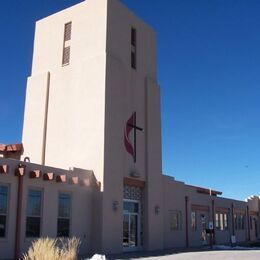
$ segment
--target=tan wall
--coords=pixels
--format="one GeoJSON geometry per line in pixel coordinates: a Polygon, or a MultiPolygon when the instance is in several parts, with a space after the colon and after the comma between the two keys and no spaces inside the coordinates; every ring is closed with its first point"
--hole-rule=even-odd
{"type": "Polygon", "coordinates": [[[122,252],[123,181],[123,177],[129,177],[132,171],[140,173],[140,180],[146,181],[145,192],[146,201],[145,206],[145,211],[146,225],[144,231],[145,236],[144,249],[153,249],[162,248],[162,238],[161,234],[162,216],[155,216],[154,209],[156,204],[161,204],[161,200],[160,196],[156,195],[160,188],[161,174],[161,144],[160,121],[160,98],[158,86],[156,84],[156,59],[155,36],[154,31],[135,16],[124,6],[119,1],[111,0],[108,5],[107,47],[106,86],[105,125],[104,191],[103,197],[102,248],[102,252],[113,252],[118,253],[122,252]],[[137,160],[135,164],[132,158],[126,151],[124,145],[124,128],[128,119],[135,110],[137,114],[137,122],[138,126],[142,127],[143,131],[137,133],[137,160]],[[131,51],[131,27],[135,27],[137,34],[137,70],[132,70],[130,57],[131,51]],[[119,201],[119,208],[117,212],[113,212],[112,207],[113,201],[119,201]],[[147,84],[147,77],[151,79],[147,84]]]}
{"type": "MultiPolygon", "coordinates": [[[[185,229],[186,231],[185,210],[185,195],[183,190],[184,186],[183,183],[177,182],[173,180],[173,178],[167,176],[163,176],[163,205],[164,227],[164,248],[182,247],[186,247],[186,236],[185,229]],[[170,227],[170,216],[171,212],[181,212],[181,226],[180,230],[172,230],[170,227]]],[[[189,221],[190,224],[190,218],[189,221]]]]}
{"type": "MultiPolygon", "coordinates": [[[[195,188],[162,176],[161,142],[160,95],[156,72],[156,37],[154,31],[132,13],[118,0],[89,0],[37,22],[36,27],[32,72],[32,76],[28,79],[23,137],[24,156],[29,156],[34,163],[41,163],[63,168],[76,167],[93,170],[98,180],[102,182],[102,193],[95,194],[93,199],[96,203],[87,202],[77,190],[78,203],[85,203],[80,212],[80,221],[89,218],[84,225],[92,224],[93,229],[88,231],[94,244],[89,246],[97,252],[122,253],[123,177],[130,177],[132,171],[140,173],[139,179],[145,182],[144,195],[144,250],[151,250],[186,246],[185,197],[188,196],[188,224],[189,246],[201,246],[201,230],[191,231],[190,218],[192,205],[200,205],[208,207],[207,216],[208,220],[212,220],[212,199],[218,207],[230,207],[232,202],[237,209],[245,209],[246,203],[198,194],[195,188]],[[135,110],[137,114],[137,124],[144,129],[137,134],[137,163],[126,151],[124,145],[124,128],[128,119],[135,110]],[[71,60],[68,66],[61,66],[64,30],[64,24],[72,21],[71,60]],[[131,27],[135,27],[137,34],[137,70],[131,69],[131,27]],[[182,219],[182,228],[178,231],[169,230],[169,211],[181,211],[182,219]],[[114,211],[112,206],[114,201],[119,201],[118,211],[114,211]],[[157,206],[160,213],[154,212],[157,206]]],[[[216,241],[229,242],[230,232],[216,232],[216,241]]],[[[44,189],[48,190],[46,197],[57,192],[56,185],[50,186],[44,183],[44,189]]],[[[239,230],[236,234],[238,241],[245,241],[247,233],[239,230]]],[[[85,237],[80,225],[74,225],[75,233],[85,237]]],[[[49,204],[51,208],[55,207],[55,201],[49,204]]],[[[205,214],[198,210],[198,215],[205,214]]],[[[53,227],[54,222],[48,223],[53,227]]],[[[28,186],[32,180],[28,180],[28,186]]]]}
{"type": "MultiPolygon", "coordinates": [[[[246,202],[240,201],[198,193],[195,187],[189,186],[183,183],[175,181],[173,178],[167,176],[163,176],[164,206],[164,248],[181,247],[186,246],[186,242],[185,197],[186,195],[188,198],[188,242],[189,246],[202,246],[201,235],[201,229],[198,225],[195,231],[191,229],[191,212],[193,207],[198,206],[206,208],[202,210],[197,207],[196,211],[197,213],[197,223],[199,224],[201,214],[205,215],[207,219],[207,223],[213,220],[212,215],[215,222],[215,212],[227,212],[228,216],[228,230],[215,230],[215,244],[223,244],[230,243],[231,235],[233,234],[232,223],[233,219],[232,214],[232,203],[233,205],[234,213],[243,213],[245,216],[245,230],[234,230],[234,234],[237,242],[247,241],[249,237],[248,229],[247,204],[246,202]],[[169,211],[177,211],[181,212],[182,219],[181,230],[171,230],[170,227],[169,211]],[[213,200],[215,204],[211,204],[213,200]],[[212,209],[214,210],[214,215],[212,210],[212,209]]],[[[253,235],[250,240],[254,240],[253,235]]]]}
{"type": "Polygon", "coordinates": [[[48,167],[44,167],[40,165],[21,162],[16,160],[6,159],[0,158],[0,165],[8,165],[9,169],[7,174],[0,174],[0,184],[8,185],[9,189],[7,225],[7,234],[6,238],[0,239],[0,259],[13,258],[14,252],[16,232],[17,200],[18,178],[14,173],[19,163],[26,165],[26,172],[23,178],[22,210],[21,221],[21,235],[20,239],[21,247],[21,253],[25,252],[33,239],[25,238],[26,219],[27,197],[29,188],[42,190],[42,204],[41,227],[41,237],[56,237],[57,235],[58,198],[59,192],[63,192],[71,194],[71,220],[70,232],[71,236],[79,237],[81,241],[80,253],[85,253],[90,252],[93,246],[92,241],[93,230],[92,229],[92,218],[93,202],[97,193],[96,192],[96,181],[92,172],[75,169],[69,172],[62,169],[48,167]],[[30,171],[35,170],[42,170],[42,174],[48,172],[52,172],[56,175],[63,174],[67,176],[67,183],[57,183],[55,180],[51,181],[44,181],[42,177],[38,179],[30,179],[29,176],[30,171]],[[79,176],[79,184],[69,184],[69,178],[72,176],[79,176]],[[91,186],[87,186],[81,183],[81,181],[86,179],[90,180],[91,186]]]}
{"type": "Polygon", "coordinates": [[[150,249],[162,248],[162,236],[158,235],[162,222],[162,215],[154,216],[154,206],[162,204],[162,198],[156,194],[161,181],[161,140],[160,117],[160,95],[156,80],[156,47],[154,31],[117,0],[89,0],[41,20],[36,25],[32,75],[28,80],[23,137],[24,149],[24,156],[29,156],[32,162],[47,164],[67,169],[72,166],[93,170],[98,180],[102,182],[104,194],[100,200],[103,206],[99,209],[102,213],[101,230],[102,235],[98,236],[101,241],[97,241],[101,251],[122,252],[122,225],[118,225],[122,220],[123,190],[123,176],[129,176],[131,171],[137,171],[141,175],[140,179],[146,181],[146,207],[145,212],[147,219],[145,248],[150,249]],[[133,163],[131,156],[125,151],[123,138],[125,123],[135,110],[137,114],[137,123],[145,129],[137,136],[137,163],[133,163]],[[72,21],[71,52],[71,63],[67,66],[61,67],[64,23],[72,21]],[[131,26],[137,29],[137,71],[132,70],[130,63],[131,41],[131,26]],[[113,212],[111,206],[114,200],[121,202],[118,212],[113,212]],[[109,235],[114,232],[113,240],[109,235]],[[47,73],[50,79],[45,81],[47,73]]]}
{"type": "Polygon", "coordinates": [[[106,31],[107,6],[104,0],[89,0],[55,14],[37,22],[36,27],[32,71],[32,75],[28,80],[23,134],[24,156],[29,156],[32,162],[45,164],[63,168],[76,167],[94,170],[99,181],[103,179],[104,130],[105,97],[106,31]],[[62,66],[62,59],[64,28],[64,24],[72,21],[71,46],[71,60],[69,66],[62,66]],[[49,83],[49,93],[48,102],[46,102],[47,76],[48,71],[50,76],[49,83]],[[44,143],[44,131],[46,127],[46,147],[44,143]]]}

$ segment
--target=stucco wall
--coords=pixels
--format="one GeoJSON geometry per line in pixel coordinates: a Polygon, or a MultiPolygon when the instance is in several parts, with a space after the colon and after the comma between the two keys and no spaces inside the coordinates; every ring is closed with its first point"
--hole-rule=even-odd
{"type": "Polygon", "coordinates": [[[24,156],[29,156],[32,162],[45,164],[63,168],[76,167],[94,170],[98,179],[103,181],[104,132],[105,94],[106,34],[107,4],[102,0],[89,0],[50,16],[37,22],[36,24],[32,74],[28,81],[23,135],[24,151],[24,156]],[[71,49],[70,65],[62,66],[62,61],[64,26],[66,22],[72,22],[72,28],[70,45],[71,49]],[[46,76],[49,71],[49,91],[48,102],[46,102],[46,76]],[[44,128],[45,130],[46,142],[44,138],[44,128]]]}
{"type": "Polygon", "coordinates": [[[92,172],[76,169],[70,171],[34,164],[21,162],[16,160],[0,158],[0,165],[8,165],[8,173],[4,174],[0,174],[0,184],[9,186],[8,199],[7,230],[6,238],[0,238],[0,259],[13,258],[14,254],[16,231],[17,202],[18,182],[18,178],[14,173],[20,163],[26,166],[25,174],[23,178],[23,186],[21,218],[21,235],[20,239],[21,249],[21,253],[25,252],[33,239],[26,238],[25,234],[26,222],[27,198],[29,189],[38,189],[42,191],[41,237],[57,237],[58,199],[59,192],[71,194],[71,207],[70,230],[70,235],[80,238],[81,242],[80,252],[85,253],[90,252],[93,246],[92,242],[93,234],[92,226],[93,218],[93,203],[98,193],[96,189],[96,180],[92,172]],[[54,180],[48,181],[44,181],[42,176],[39,178],[33,179],[29,177],[30,172],[34,170],[41,170],[42,174],[51,172],[57,175],[64,174],[67,176],[66,183],[58,183],[54,180]],[[70,184],[69,179],[73,176],[79,176],[79,184],[70,184]],[[88,179],[91,184],[87,187],[82,181],[88,179]]]}
{"type": "MultiPolygon", "coordinates": [[[[226,212],[228,216],[228,230],[219,230],[215,229],[215,244],[221,244],[230,243],[231,239],[231,235],[233,235],[233,224],[232,207],[233,209],[233,214],[237,214],[242,213],[245,217],[245,223],[244,221],[245,228],[241,230],[234,229],[234,233],[237,242],[248,241],[249,237],[247,207],[248,205],[250,212],[251,206],[244,201],[240,201],[198,193],[195,187],[187,185],[181,182],[176,181],[172,178],[167,176],[163,176],[163,200],[164,209],[163,207],[164,223],[164,248],[181,247],[186,246],[186,226],[185,195],[188,199],[188,242],[189,247],[198,246],[202,246],[201,231],[199,224],[195,230],[192,230],[191,225],[191,211],[197,211],[196,218],[198,224],[200,220],[199,218],[201,214],[205,215],[207,219],[207,226],[209,221],[215,221],[215,214],[226,212]],[[181,212],[181,226],[179,230],[171,230],[169,213],[170,211],[181,212]]],[[[251,235],[251,240],[257,239],[251,235]]],[[[250,230],[251,234],[254,230],[250,230]]]]}
{"type": "Polygon", "coordinates": [[[155,217],[154,208],[156,204],[161,204],[161,200],[160,195],[155,195],[160,188],[161,176],[161,149],[160,114],[160,96],[159,89],[156,83],[156,51],[155,34],[153,30],[142,21],[134,15],[119,1],[115,0],[110,0],[108,6],[106,60],[106,81],[105,126],[104,181],[102,235],[102,251],[119,253],[122,252],[122,236],[123,232],[122,228],[123,204],[123,183],[124,177],[131,177],[131,172],[137,172],[140,176],[138,179],[146,182],[144,191],[145,201],[144,205],[145,209],[145,225],[144,232],[145,236],[143,249],[153,249],[162,248],[162,237],[160,228],[162,224],[162,219],[161,215],[155,217]],[[136,144],[137,154],[136,162],[133,161],[133,157],[127,152],[124,146],[124,131],[127,121],[134,111],[137,116],[137,125],[143,129],[143,131],[138,131],[136,144]],[[131,69],[131,28],[136,28],[137,40],[137,70],[131,69]],[[113,212],[112,207],[113,201],[119,201],[119,207],[117,212],[113,212]],[[110,233],[114,234],[112,239],[110,233]],[[149,76],[149,83],[147,79],[149,76]]]}

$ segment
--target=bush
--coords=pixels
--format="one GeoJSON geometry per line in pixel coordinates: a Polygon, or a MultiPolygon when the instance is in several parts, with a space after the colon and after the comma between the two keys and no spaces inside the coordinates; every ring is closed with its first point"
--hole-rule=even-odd
{"type": "Polygon", "coordinates": [[[53,239],[46,237],[48,238],[41,238],[39,239],[34,241],[28,251],[23,257],[24,260],[75,260],[77,259],[78,251],[80,244],[80,240],[74,237],[70,239],[60,238],[62,239],[53,239]]]}

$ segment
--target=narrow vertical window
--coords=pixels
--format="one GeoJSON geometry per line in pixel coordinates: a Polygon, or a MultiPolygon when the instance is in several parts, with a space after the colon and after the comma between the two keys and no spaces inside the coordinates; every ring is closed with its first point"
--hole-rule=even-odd
{"type": "Polygon", "coordinates": [[[238,228],[238,223],[237,216],[238,215],[234,214],[234,219],[233,219],[235,226],[236,231],[238,228]]]}
{"type": "Polygon", "coordinates": [[[137,49],[136,42],[136,29],[132,27],[131,30],[131,67],[134,69],[136,69],[136,51],[137,53],[136,47],[137,49]]]}
{"type": "Polygon", "coordinates": [[[227,213],[224,213],[224,229],[227,230],[228,230],[228,217],[227,213]]]}
{"type": "Polygon", "coordinates": [[[72,22],[68,22],[70,23],[66,23],[64,27],[64,35],[63,48],[62,65],[64,66],[69,64],[70,62],[70,46],[71,34],[72,22]]]}
{"type": "Polygon", "coordinates": [[[39,237],[41,232],[41,221],[42,201],[42,192],[39,190],[34,190],[30,189],[28,193],[27,206],[26,228],[26,237],[39,237]]]}
{"type": "Polygon", "coordinates": [[[71,198],[69,194],[61,193],[59,195],[58,209],[58,213],[57,232],[57,236],[60,237],[69,237],[70,231],[70,220],[71,202],[71,198]]]}
{"type": "Polygon", "coordinates": [[[219,215],[220,214],[216,213],[215,218],[215,225],[216,229],[219,229],[220,228],[219,215]]]}
{"type": "Polygon", "coordinates": [[[241,217],[241,230],[244,230],[245,228],[245,216],[243,215],[239,216],[241,217]]]}
{"type": "Polygon", "coordinates": [[[8,187],[4,186],[0,186],[0,238],[6,236],[6,230],[7,212],[7,201],[8,191],[8,187]]]}
{"type": "Polygon", "coordinates": [[[196,229],[196,213],[197,212],[193,211],[191,213],[191,226],[193,231],[197,230],[196,229]]]}
{"type": "Polygon", "coordinates": [[[224,223],[223,214],[221,213],[219,214],[220,226],[220,230],[224,230],[224,223]]]}

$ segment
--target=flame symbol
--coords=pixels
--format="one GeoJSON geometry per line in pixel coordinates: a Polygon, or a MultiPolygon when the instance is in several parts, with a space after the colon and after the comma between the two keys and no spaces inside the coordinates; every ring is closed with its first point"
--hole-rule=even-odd
{"type": "Polygon", "coordinates": [[[124,141],[125,147],[127,152],[132,155],[133,159],[134,157],[134,148],[130,140],[129,136],[134,127],[133,127],[135,124],[135,120],[136,116],[135,111],[128,120],[127,120],[124,132],[124,141]]]}

